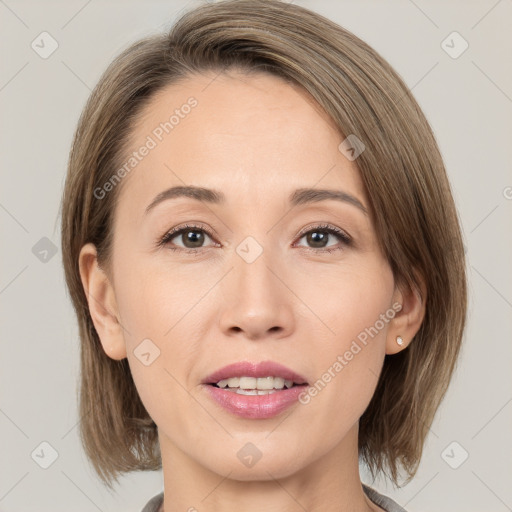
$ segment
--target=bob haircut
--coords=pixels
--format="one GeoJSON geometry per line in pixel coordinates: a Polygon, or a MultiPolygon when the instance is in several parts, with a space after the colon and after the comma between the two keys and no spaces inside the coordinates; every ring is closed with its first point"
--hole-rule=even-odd
{"type": "Polygon", "coordinates": [[[89,313],[88,301],[79,275],[79,252],[88,241],[96,245],[99,265],[108,273],[111,266],[112,223],[120,185],[100,200],[97,193],[126,159],[130,135],[147,102],[162,88],[201,72],[236,70],[271,73],[308,91],[339,128],[340,141],[353,133],[366,147],[355,161],[370,201],[370,214],[381,249],[392,270],[397,285],[421,292],[422,283],[426,289],[424,321],[411,343],[396,355],[386,355],[375,393],[359,422],[359,456],[374,476],[384,471],[397,486],[400,471],[405,468],[408,483],[417,472],[427,432],[449,385],[462,342],[467,304],[465,256],[460,224],[443,161],[429,123],[402,79],[376,51],[350,32],[326,18],[303,7],[275,0],[227,0],[198,7],[185,13],[168,32],[144,38],[128,47],[109,65],[91,95],[81,115],[71,148],[62,202],[61,237],[65,279],[78,320],[81,343],[81,368],[79,396],[80,435],[86,454],[100,478],[109,488],[122,472],[161,469],[161,457],[157,428],[141,401],[132,378],[127,359],[113,360],[105,354],[89,313]]]}

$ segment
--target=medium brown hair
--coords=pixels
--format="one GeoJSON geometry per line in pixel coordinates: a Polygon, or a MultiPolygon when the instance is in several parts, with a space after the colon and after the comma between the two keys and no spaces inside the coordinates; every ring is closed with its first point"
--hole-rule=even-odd
{"type": "Polygon", "coordinates": [[[408,482],[417,471],[426,435],[449,383],[461,345],[466,313],[466,277],[464,249],[459,222],[442,158],[428,122],[403,80],[376,51],[347,30],[316,13],[296,5],[275,0],[228,0],[202,6],[184,14],[169,32],[139,40],[124,51],[110,64],[92,93],[81,115],[73,142],[62,201],[62,247],[65,278],[78,319],[81,343],[80,434],[86,453],[100,477],[110,488],[121,472],[160,469],[161,461],[157,430],[140,399],[126,359],[115,361],[105,354],[92,321],[79,270],[79,254],[83,245],[90,242],[96,245],[99,265],[108,270],[111,259],[113,215],[120,186],[99,200],[93,192],[104,185],[121,165],[128,141],[140,112],[158,90],[194,74],[235,68],[250,72],[264,71],[299,85],[310,94],[335,122],[343,138],[353,133],[366,147],[355,161],[369,199],[371,214],[381,248],[398,283],[419,290],[421,278],[426,285],[426,313],[420,329],[408,347],[397,354],[386,356],[374,396],[359,422],[359,454],[374,475],[385,471],[397,486],[400,468],[407,470],[408,482]]]}

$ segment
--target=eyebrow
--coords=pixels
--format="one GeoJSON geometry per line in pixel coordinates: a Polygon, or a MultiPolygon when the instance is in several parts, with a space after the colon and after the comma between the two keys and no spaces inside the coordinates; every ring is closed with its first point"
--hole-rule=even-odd
{"type": "MultiPolygon", "coordinates": [[[[195,186],[175,186],[163,191],[156,196],[150,204],[146,207],[145,212],[147,214],[159,204],[164,201],[182,197],[188,197],[202,202],[214,204],[226,204],[226,197],[222,191],[195,186]]],[[[290,205],[295,206],[327,200],[334,200],[344,202],[352,205],[358,208],[366,215],[369,213],[360,200],[348,193],[338,190],[307,188],[296,189],[289,198],[290,205]]]]}

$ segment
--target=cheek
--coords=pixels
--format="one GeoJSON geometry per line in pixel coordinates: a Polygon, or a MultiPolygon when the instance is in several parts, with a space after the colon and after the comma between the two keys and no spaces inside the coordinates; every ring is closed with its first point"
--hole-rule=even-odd
{"type": "Polygon", "coordinates": [[[125,327],[124,335],[127,345],[133,348],[145,338],[149,338],[159,345],[163,345],[171,338],[181,322],[201,296],[203,286],[193,279],[194,275],[188,275],[175,267],[153,264],[159,258],[142,257],[138,258],[127,259],[118,265],[116,277],[116,297],[119,311],[125,327]]]}
{"type": "Polygon", "coordinates": [[[139,394],[144,405],[157,424],[165,424],[172,419],[177,425],[182,420],[173,411],[183,411],[190,401],[190,397],[184,389],[189,387],[188,376],[200,354],[198,340],[202,339],[204,323],[196,321],[198,313],[204,310],[205,304],[210,303],[208,298],[200,300],[213,285],[208,278],[198,282],[194,275],[192,266],[187,269],[180,269],[153,263],[159,258],[126,258],[116,266],[116,299],[123,326],[123,334],[132,375],[139,394]]]}
{"type": "Polygon", "coordinates": [[[331,439],[337,439],[356,423],[366,408],[375,390],[385,354],[385,343],[390,320],[395,316],[390,304],[394,287],[393,276],[388,266],[378,261],[374,264],[344,270],[336,273],[336,279],[319,279],[316,293],[309,293],[308,298],[311,309],[319,312],[319,316],[326,327],[321,329],[324,334],[315,341],[314,363],[316,374],[313,384],[300,400],[308,410],[308,418],[312,418],[312,427],[329,431],[332,435],[331,439]]]}
{"type": "Polygon", "coordinates": [[[379,320],[382,314],[395,314],[390,305],[394,290],[394,281],[392,273],[387,263],[378,258],[355,259],[337,267],[333,266],[309,276],[296,280],[295,288],[309,310],[314,313],[315,321],[320,327],[319,331],[324,344],[334,350],[341,350],[361,333],[363,338],[366,331],[377,323],[378,330],[385,334],[388,322],[383,323],[379,320]]]}

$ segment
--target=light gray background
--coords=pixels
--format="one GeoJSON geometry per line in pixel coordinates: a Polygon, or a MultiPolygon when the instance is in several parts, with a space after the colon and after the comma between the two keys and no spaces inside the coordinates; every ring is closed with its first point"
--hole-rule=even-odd
{"type": "MultiPolygon", "coordinates": [[[[1,60],[0,95],[2,138],[0,152],[2,175],[0,214],[2,233],[2,260],[0,282],[1,323],[0,472],[0,511],[139,511],[149,498],[163,489],[161,473],[134,473],[122,479],[116,494],[110,495],[95,476],[85,458],[77,436],[76,385],[78,373],[78,335],[73,311],[65,290],[61,260],[58,211],[71,139],[83,105],[103,70],[116,54],[133,40],[171,25],[183,10],[199,5],[199,1],[0,1],[1,60]],[[42,31],[48,31],[60,46],[48,59],[42,59],[30,46],[42,31]],[[45,440],[58,452],[58,457],[48,469],[42,469],[30,455],[45,440]],[[51,240],[58,250],[53,257],[34,254],[32,249],[44,236],[51,240]]],[[[404,78],[430,120],[446,163],[464,229],[470,282],[469,317],[462,356],[448,393],[432,426],[418,475],[408,486],[398,490],[380,480],[372,484],[411,511],[512,511],[511,460],[512,388],[510,384],[512,316],[512,246],[511,242],[512,192],[511,154],[512,74],[511,0],[451,1],[327,1],[296,0],[297,4],[316,10],[355,33],[379,51],[404,78]],[[453,60],[442,48],[441,42],[455,30],[470,44],[461,56],[453,60]],[[470,455],[457,470],[449,467],[460,461],[464,450],[470,455]],[[443,451],[454,441],[458,443],[453,450],[443,451]]]]}

